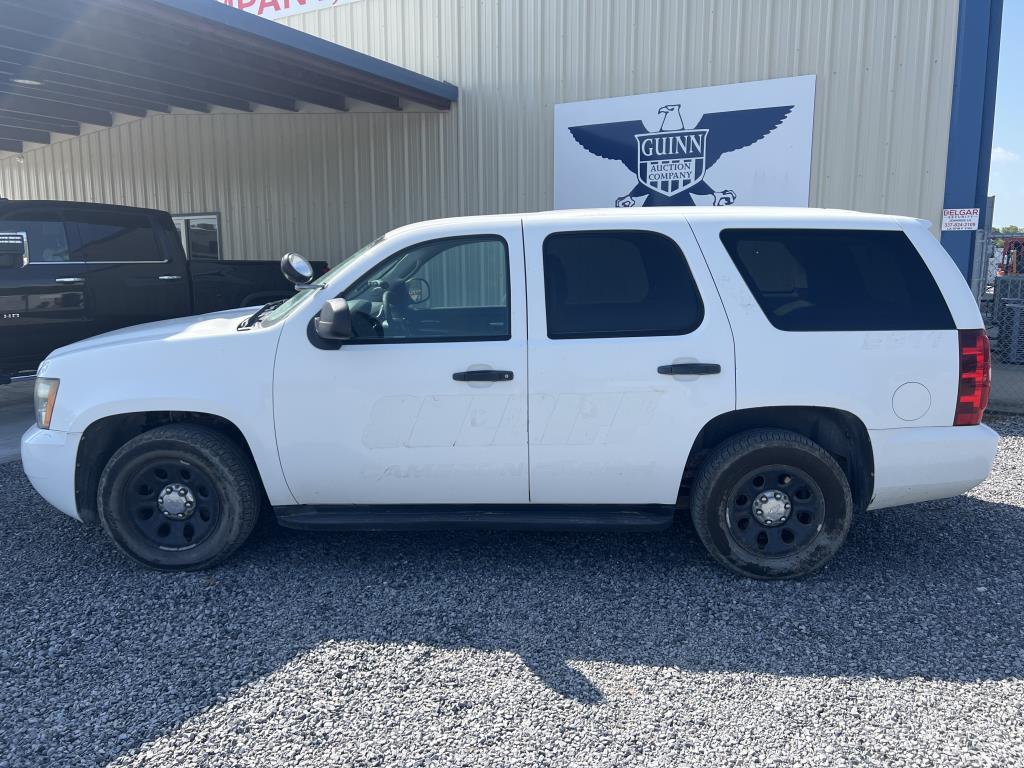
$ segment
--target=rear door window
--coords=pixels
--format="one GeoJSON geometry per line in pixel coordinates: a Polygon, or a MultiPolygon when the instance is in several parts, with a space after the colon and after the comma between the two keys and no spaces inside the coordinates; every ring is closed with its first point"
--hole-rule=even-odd
{"type": "Polygon", "coordinates": [[[73,260],[97,263],[151,262],[163,261],[164,257],[159,247],[152,221],[144,214],[98,211],[70,211],[65,215],[69,225],[77,231],[78,243],[73,260]]]}
{"type": "Polygon", "coordinates": [[[27,215],[23,214],[16,217],[0,221],[0,235],[12,250],[17,244],[23,252],[18,265],[32,263],[65,263],[71,260],[65,228],[59,214],[55,212],[41,212],[37,214],[27,215]]]}
{"type": "Polygon", "coordinates": [[[550,234],[544,241],[543,254],[548,336],[552,339],[677,335],[689,333],[700,325],[704,311],[700,296],[682,252],[674,241],[662,234],[646,231],[581,231],[550,234]]]}
{"type": "Polygon", "coordinates": [[[926,264],[903,231],[796,229],[732,229],[721,232],[722,242],[768,320],[782,331],[942,330],[955,328],[949,309],[926,264]]]}

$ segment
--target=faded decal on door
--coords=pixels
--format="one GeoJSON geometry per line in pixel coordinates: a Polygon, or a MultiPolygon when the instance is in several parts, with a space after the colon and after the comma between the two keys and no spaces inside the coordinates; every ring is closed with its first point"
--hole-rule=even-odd
{"type": "Polygon", "coordinates": [[[363,445],[370,449],[391,449],[404,446],[410,448],[515,446],[523,444],[525,412],[522,396],[482,395],[434,395],[425,397],[407,396],[390,396],[378,399],[374,404],[362,437],[363,445]]]}
{"type": "Polygon", "coordinates": [[[638,433],[648,425],[656,412],[663,393],[659,391],[630,391],[587,394],[567,393],[558,395],[550,394],[535,395],[530,400],[530,428],[536,444],[549,445],[625,444],[633,441],[638,433]]]}
{"type": "MultiPolygon", "coordinates": [[[[520,396],[482,395],[434,395],[425,397],[407,396],[388,396],[376,400],[362,437],[363,446],[370,449],[465,447],[515,446],[521,444],[526,411],[520,396]]],[[[629,444],[649,425],[657,410],[663,392],[620,392],[585,394],[572,393],[534,395],[530,401],[531,412],[530,429],[537,436],[536,444],[556,445],[629,444]]]]}

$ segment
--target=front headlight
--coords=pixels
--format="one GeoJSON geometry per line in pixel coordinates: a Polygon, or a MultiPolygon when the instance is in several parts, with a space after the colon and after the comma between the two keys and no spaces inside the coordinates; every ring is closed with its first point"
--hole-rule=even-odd
{"type": "Polygon", "coordinates": [[[34,396],[35,402],[36,424],[41,429],[49,429],[60,380],[51,378],[36,378],[35,383],[34,396]]]}

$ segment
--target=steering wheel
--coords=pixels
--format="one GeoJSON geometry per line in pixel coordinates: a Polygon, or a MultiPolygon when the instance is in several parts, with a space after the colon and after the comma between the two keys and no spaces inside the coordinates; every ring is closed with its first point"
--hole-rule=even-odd
{"type": "Polygon", "coordinates": [[[388,329],[392,331],[393,336],[406,336],[406,322],[405,313],[411,303],[405,282],[401,282],[393,285],[385,291],[382,300],[382,313],[388,329]]]}
{"type": "Polygon", "coordinates": [[[378,316],[370,314],[366,314],[365,316],[369,324],[375,335],[379,338],[383,338],[385,333],[385,328],[384,321],[378,316]]]}
{"type": "Polygon", "coordinates": [[[353,329],[357,337],[364,337],[375,336],[382,339],[385,332],[385,327],[381,317],[373,312],[370,302],[354,301],[350,307],[352,311],[352,319],[353,329]]]}

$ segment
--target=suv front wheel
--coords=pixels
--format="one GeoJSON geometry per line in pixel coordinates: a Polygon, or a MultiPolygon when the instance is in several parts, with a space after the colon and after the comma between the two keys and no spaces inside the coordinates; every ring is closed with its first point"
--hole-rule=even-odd
{"type": "Polygon", "coordinates": [[[818,444],[798,433],[778,429],[749,431],[735,436],[714,449],[701,466],[693,487],[691,515],[697,534],[712,556],[726,567],[745,576],[761,579],[783,579],[804,576],[822,568],[839,550],[846,538],[854,511],[848,479],[833,457],[818,444]]]}
{"type": "Polygon", "coordinates": [[[244,451],[225,435],[207,427],[188,424],[176,424],[156,428],[132,438],[114,453],[99,477],[98,506],[101,524],[124,554],[151,568],[172,571],[201,569],[216,564],[230,555],[250,536],[259,515],[261,499],[251,461],[244,451]]]}

